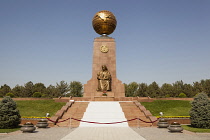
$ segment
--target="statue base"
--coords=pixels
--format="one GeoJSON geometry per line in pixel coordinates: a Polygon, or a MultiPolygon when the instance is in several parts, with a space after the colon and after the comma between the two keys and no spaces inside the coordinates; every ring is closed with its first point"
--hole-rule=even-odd
{"type": "Polygon", "coordinates": [[[117,79],[116,72],[116,46],[115,39],[110,37],[106,37],[102,36],[103,37],[98,37],[94,39],[93,52],[92,74],[92,78],[84,85],[84,93],[83,97],[87,97],[92,99],[90,100],[94,100],[94,97],[98,98],[98,97],[102,96],[103,92],[101,92],[97,91],[98,83],[97,75],[100,70],[101,72],[101,69],[102,65],[106,65],[107,68],[111,75],[111,91],[107,91],[107,97],[111,97],[116,98],[125,97],[125,89],[124,85],[121,81],[117,79]],[[101,48],[102,46],[106,46],[107,49],[108,47],[107,51],[104,52],[101,48]]]}
{"type": "Polygon", "coordinates": [[[113,97],[104,96],[102,97],[94,97],[94,101],[115,101],[115,98],[113,97]]]}
{"type": "MultiPolygon", "coordinates": [[[[98,91],[96,93],[95,91],[94,97],[97,97],[104,96],[103,93],[104,92],[98,91]]],[[[112,92],[107,91],[106,93],[107,97],[114,97],[114,93],[112,92]]]]}

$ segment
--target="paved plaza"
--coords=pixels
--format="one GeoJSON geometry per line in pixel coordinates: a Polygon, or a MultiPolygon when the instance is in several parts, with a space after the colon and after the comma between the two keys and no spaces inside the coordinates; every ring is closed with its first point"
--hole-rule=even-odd
{"type": "MultiPolygon", "coordinates": [[[[202,134],[194,133],[184,130],[183,133],[171,133],[167,128],[148,127],[132,128],[128,126],[127,122],[122,123],[118,124],[104,124],[88,123],[82,122],[78,128],[62,127],[41,128],[37,128],[34,133],[22,133],[21,131],[17,131],[9,134],[0,134],[0,139],[5,140],[63,140],[210,140],[210,133],[202,134]]],[[[126,120],[121,108],[119,102],[90,102],[82,119],[83,120],[93,121],[100,122],[110,122],[121,121],[126,120]]]]}
{"type": "Polygon", "coordinates": [[[183,133],[172,133],[168,132],[168,129],[162,128],[164,129],[153,127],[147,127],[126,129],[126,127],[104,127],[106,128],[98,127],[89,127],[91,128],[85,127],[71,129],[66,127],[51,127],[53,128],[42,129],[38,129],[33,133],[22,133],[21,131],[17,131],[9,134],[0,134],[0,139],[3,140],[57,140],[116,140],[114,139],[123,140],[209,140],[210,134],[208,133],[194,133],[187,131],[183,131],[183,133]]]}

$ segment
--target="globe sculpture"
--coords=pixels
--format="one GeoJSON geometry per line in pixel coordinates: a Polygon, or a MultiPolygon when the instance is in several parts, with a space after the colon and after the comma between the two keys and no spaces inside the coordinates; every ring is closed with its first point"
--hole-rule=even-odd
{"type": "Polygon", "coordinates": [[[93,27],[96,33],[100,34],[101,35],[108,35],[114,32],[115,29],[117,24],[117,21],[113,13],[109,11],[105,10],[104,10],[97,12],[94,16],[92,22],[93,27]]]}

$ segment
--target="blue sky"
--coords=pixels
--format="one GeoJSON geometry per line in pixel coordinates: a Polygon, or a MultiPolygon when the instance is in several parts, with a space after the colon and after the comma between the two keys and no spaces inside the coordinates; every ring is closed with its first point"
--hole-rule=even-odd
{"type": "Polygon", "coordinates": [[[79,81],[85,84],[92,76],[92,50],[94,38],[100,36],[92,29],[92,19],[95,13],[102,10],[109,10],[116,16],[118,24],[115,31],[110,36],[116,39],[117,53],[116,52],[117,61],[117,77],[124,83],[134,82],[151,84],[155,80],[160,86],[164,83],[173,83],[176,81],[182,80],[186,83],[192,84],[193,82],[210,78],[210,0],[132,0],[126,1],[108,0],[104,1],[92,0],[12,0],[0,0],[0,85],[7,84],[12,87],[18,84],[23,85],[31,80],[34,83],[42,82],[47,86],[63,80],[69,83],[72,81],[79,81]]]}

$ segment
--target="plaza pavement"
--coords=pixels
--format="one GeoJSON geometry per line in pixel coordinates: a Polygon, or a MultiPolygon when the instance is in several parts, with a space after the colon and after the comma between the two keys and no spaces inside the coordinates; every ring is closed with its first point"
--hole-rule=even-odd
{"type": "Polygon", "coordinates": [[[187,131],[184,130],[183,133],[172,133],[168,132],[168,129],[162,128],[152,127],[132,128],[126,132],[125,133],[126,127],[108,127],[104,128],[100,127],[84,127],[71,129],[66,127],[51,127],[53,128],[42,129],[38,129],[33,133],[22,133],[21,131],[17,131],[9,134],[0,134],[0,139],[3,140],[117,140],[150,140],[209,140],[210,138],[210,133],[194,133],[187,131]],[[68,135],[71,134],[73,135],[68,135]]]}
{"type": "MultiPolygon", "coordinates": [[[[0,134],[0,139],[3,140],[210,140],[210,134],[200,134],[192,133],[188,131],[183,131],[183,133],[171,133],[167,130],[169,129],[153,127],[129,128],[127,122],[119,124],[113,124],[109,125],[103,124],[81,123],[78,128],[59,127],[45,128],[47,129],[41,128],[36,129],[34,133],[22,133],[21,131],[17,131],[9,134],[0,134]]],[[[90,102],[86,111],[82,119],[85,120],[103,122],[114,122],[120,120],[125,120],[125,118],[121,108],[118,102],[102,102],[104,103],[96,102],[90,102]]]]}

